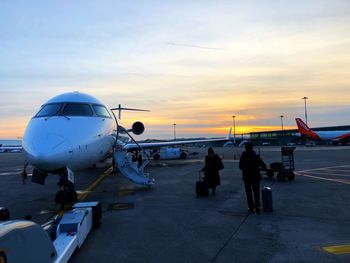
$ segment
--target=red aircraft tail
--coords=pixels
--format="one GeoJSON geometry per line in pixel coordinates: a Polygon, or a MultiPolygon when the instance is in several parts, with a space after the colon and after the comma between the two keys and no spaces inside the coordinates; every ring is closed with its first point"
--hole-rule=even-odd
{"type": "Polygon", "coordinates": [[[308,137],[313,139],[320,140],[320,138],[318,134],[316,133],[305,124],[300,118],[296,118],[296,122],[298,127],[298,130],[300,134],[308,136],[308,137]]]}

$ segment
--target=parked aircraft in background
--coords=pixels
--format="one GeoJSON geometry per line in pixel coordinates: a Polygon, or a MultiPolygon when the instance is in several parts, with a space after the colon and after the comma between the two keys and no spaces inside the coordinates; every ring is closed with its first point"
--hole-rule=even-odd
{"type": "Polygon", "coordinates": [[[56,96],[43,104],[38,112],[29,122],[25,132],[22,144],[27,160],[24,170],[24,175],[27,164],[31,164],[34,168],[31,181],[44,184],[46,176],[50,174],[60,175],[59,185],[64,188],[56,193],[56,202],[64,200],[75,199],[76,195],[74,185],[74,171],[84,169],[92,166],[96,163],[109,157],[113,157],[113,164],[117,165],[120,172],[135,183],[151,186],[155,182],[143,171],[149,161],[139,156],[145,148],[149,148],[205,142],[222,141],[230,139],[228,138],[146,143],[137,143],[129,132],[139,135],[144,132],[144,125],[140,122],[135,122],[130,130],[120,126],[112,110],[119,110],[119,117],[122,110],[141,110],[118,107],[110,110],[99,100],[87,94],[76,92],[71,92],[56,96]],[[129,136],[129,140],[125,140],[125,136],[129,136]]]}
{"type": "Polygon", "coordinates": [[[0,153],[8,152],[13,153],[15,153],[22,152],[23,148],[20,146],[4,146],[0,144],[0,153]]]}
{"type": "Polygon", "coordinates": [[[345,144],[349,142],[350,142],[350,132],[349,130],[337,131],[314,131],[305,124],[300,118],[296,118],[296,122],[298,127],[298,130],[300,134],[308,137],[309,138],[316,140],[329,140],[333,142],[334,143],[338,143],[345,144]]]}

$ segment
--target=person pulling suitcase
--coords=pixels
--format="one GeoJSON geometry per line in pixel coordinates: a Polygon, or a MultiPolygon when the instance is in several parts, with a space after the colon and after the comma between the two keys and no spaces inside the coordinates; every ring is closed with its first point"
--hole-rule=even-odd
{"type": "Polygon", "coordinates": [[[224,167],[222,160],[214,151],[212,147],[208,147],[208,154],[205,158],[205,166],[200,170],[204,172],[205,183],[206,181],[208,188],[212,188],[212,195],[216,195],[216,187],[220,185],[221,181],[219,171],[225,168],[224,167]]]}
{"type": "Polygon", "coordinates": [[[245,151],[243,152],[239,162],[239,167],[242,171],[242,178],[244,182],[248,206],[248,212],[254,212],[254,207],[256,213],[260,215],[260,183],[261,177],[260,170],[266,170],[266,165],[263,161],[259,155],[257,155],[253,149],[253,143],[249,142],[245,144],[245,151]],[[254,194],[254,199],[252,198],[254,194]]]}

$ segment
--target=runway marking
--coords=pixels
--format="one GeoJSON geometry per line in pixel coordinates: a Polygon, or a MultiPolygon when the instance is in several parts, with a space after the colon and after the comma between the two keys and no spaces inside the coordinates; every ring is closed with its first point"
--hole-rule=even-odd
{"type": "Polygon", "coordinates": [[[341,165],[339,166],[333,166],[327,167],[317,168],[305,170],[299,171],[300,172],[306,172],[318,170],[324,170],[337,168],[341,168],[345,167],[346,169],[346,167],[350,168],[350,165],[341,165]]]}
{"type": "Polygon", "coordinates": [[[346,177],[350,177],[350,165],[338,165],[340,166],[320,167],[322,168],[309,169],[296,172],[294,172],[298,175],[315,179],[328,181],[340,183],[345,184],[350,184],[350,180],[348,179],[343,178],[346,177]],[[315,172],[318,176],[311,174],[315,174],[315,172]],[[343,177],[341,178],[335,178],[337,177],[343,177]],[[347,172],[349,174],[344,174],[347,172]],[[334,178],[329,178],[329,177],[333,177],[334,178]],[[336,173],[339,172],[341,173],[336,173]]]}
{"type": "Polygon", "coordinates": [[[322,180],[336,182],[350,185],[350,181],[348,180],[333,179],[321,177],[315,176],[310,175],[299,172],[295,172],[295,174],[306,177],[322,180]]]}
{"type": "MultiPolygon", "coordinates": [[[[324,173],[324,171],[320,171],[314,170],[316,171],[310,171],[306,172],[307,174],[312,173],[310,174],[317,173],[321,175],[328,175],[337,176],[350,177],[350,174],[346,174],[330,173],[324,173]]],[[[349,172],[348,170],[347,172],[349,172]]]]}
{"type": "Polygon", "coordinates": [[[333,170],[341,172],[349,172],[350,170],[348,169],[344,169],[334,168],[330,168],[326,170],[331,170],[332,171],[333,170]]]}
{"type": "Polygon", "coordinates": [[[134,203],[113,203],[109,205],[109,209],[112,210],[120,210],[133,209],[134,207],[134,203]]]}
{"type": "Polygon", "coordinates": [[[79,201],[83,201],[88,195],[91,192],[107,177],[113,172],[113,167],[110,167],[103,173],[88,187],[84,190],[83,189],[83,193],[79,194],[78,195],[78,199],[79,201]]]}
{"type": "Polygon", "coordinates": [[[1,174],[0,172],[0,176],[11,175],[19,175],[19,173],[17,172],[2,172],[1,174]]]}
{"type": "Polygon", "coordinates": [[[117,194],[116,192],[117,196],[118,196],[120,197],[134,194],[135,192],[134,190],[126,189],[120,189],[122,190],[118,190],[117,194]]]}
{"type": "Polygon", "coordinates": [[[337,255],[346,254],[350,253],[350,244],[346,244],[344,245],[328,246],[323,247],[323,251],[324,250],[329,253],[337,255]]]}

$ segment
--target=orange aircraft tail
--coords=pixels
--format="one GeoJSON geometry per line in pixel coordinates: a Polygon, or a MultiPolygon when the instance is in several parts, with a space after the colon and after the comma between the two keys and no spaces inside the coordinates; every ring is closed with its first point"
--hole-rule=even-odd
{"type": "Polygon", "coordinates": [[[300,134],[308,136],[308,137],[313,139],[320,140],[320,138],[318,134],[316,133],[305,124],[300,118],[296,118],[296,122],[298,127],[298,130],[300,134]]]}

